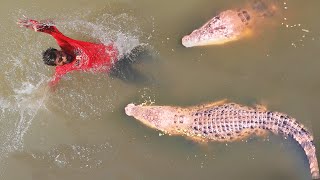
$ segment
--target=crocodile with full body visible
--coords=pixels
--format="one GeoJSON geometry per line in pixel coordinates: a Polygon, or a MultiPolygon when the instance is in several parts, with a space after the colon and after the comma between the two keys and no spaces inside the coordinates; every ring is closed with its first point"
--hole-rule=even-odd
{"type": "Polygon", "coordinates": [[[194,30],[191,34],[187,35],[182,38],[182,44],[186,47],[200,46],[211,45],[223,44],[228,42],[237,40],[243,37],[250,35],[254,26],[263,18],[272,16],[275,13],[276,7],[274,2],[265,2],[269,0],[260,0],[252,3],[246,7],[242,9],[226,10],[215,16],[202,26],[198,29],[194,30]]]}
{"type": "Polygon", "coordinates": [[[285,136],[290,136],[298,142],[304,150],[309,162],[311,174],[313,179],[319,179],[319,171],[315,147],[311,133],[293,118],[283,113],[269,111],[261,107],[252,108],[232,103],[227,103],[223,101],[185,108],[172,106],[152,106],[128,104],[125,109],[125,113],[129,116],[132,116],[140,121],[144,124],[150,127],[172,135],[182,135],[197,141],[233,141],[243,139],[252,134],[261,135],[269,131],[278,134],[285,136]]]}

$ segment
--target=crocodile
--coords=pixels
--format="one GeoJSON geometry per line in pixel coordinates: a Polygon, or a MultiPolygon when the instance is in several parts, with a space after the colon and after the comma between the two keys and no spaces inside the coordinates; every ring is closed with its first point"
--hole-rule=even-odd
{"type": "Polygon", "coordinates": [[[311,175],[313,179],[319,179],[319,169],[317,160],[315,147],[312,134],[300,123],[293,118],[283,113],[268,110],[264,107],[260,106],[254,107],[250,107],[224,101],[210,103],[196,106],[187,107],[169,106],[139,105],[129,104],[125,107],[125,112],[128,116],[132,116],[147,126],[161,131],[170,135],[181,135],[198,142],[201,141],[213,141],[228,142],[245,139],[251,135],[263,136],[269,132],[282,135],[286,137],[291,137],[298,142],[303,149],[309,161],[311,175]]]}
{"type": "Polygon", "coordinates": [[[260,21],[260,20],[274,15],[277,9],[276,6],[276,2],[270,2],[267,0],[259,0],[247,5],[243,8],[239,9],[232,9],[223,11],[211,19],[198,29],[194,30],[191,34],[187,35],[182,38],[182,43],[185,47],[189,47],[211,45],[218,45],[237,40],[252,34],[252,30],[260,21]]]}

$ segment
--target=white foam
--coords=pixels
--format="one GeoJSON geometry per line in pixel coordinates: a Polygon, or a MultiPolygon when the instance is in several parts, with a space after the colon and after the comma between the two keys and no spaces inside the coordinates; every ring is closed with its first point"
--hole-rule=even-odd
{"type": "MultiPolygon", "coordinates": [[[[16,38],[10,36],[10,49],[2,48],[0,53],[5,55],[0,63],[2,70],[0,74],[4,79],[5,86],[10,94],[5,97],[0,97],[0,108],[2,112],[0,121],[3,125],[0,132],[0,142],[2,145],[0,148],[0,163],[11,151],[19,151],[23,150],[24,144],[24,138],[31,126],[40,109],[45,110],[46,99],[48,94],[47,83],[51,78],[53,71],[52,67],[44,66],[41,57],[41,52],[47,47],[51,46],[52,40],[47,36],[40,33],[35,35],[30,31],[21,29],[21,34],[16,38]],[[38,43],[29,43],[35,41],[35,37],[38,43]]],[[[84,36],[84,38],[74,38],[87,41],[100,42],[107,44],[114,42],[119,51],[120,56],[128,53],[131,49],[140,44],[139,38],[142,34],[134,18],[124,13],[116,16],[107,13],[98,17],[93,21],[86,21],[83,17],[75,16],[69,18],[65,18],[60,22],[56,22],[58,29],[68,36],[70,32],[73,35],[84,36]]],[[[96,81],[105,83],[108,85],[102,85],[98,82],[94,89],[104,93],[98,95],[91,91],[91,87],[82,87],[76,90],[66,86],[60,86],[59,90],[62,94],[56,93],[50,100],[51,106],[57,105],[66,115],[75,116],[79,119],[85,120],[89,118],[101,117],[102,113],[108,109],[113,109],[113,102],[117,99],[118,94],[113,88],[108,79],[97,76],[96,81]],[[77,102],[82,102],[80,107],[77,102]]],[[[58,166],[64,166],[66,161],[61,155],[57,154],[54,158],[58,166]]],[[[68,75],[62,79],[69,82],[67,83],[74,88],[75,83],[79,84],[79,82],[73,80],[73,76],[68,75]]],[[[80,83],[88,84],[92,83],[92,79],[83,78],[80,83]]],[[[0,175],[3,173],[3,168],[1,168],[0,175]]]]}
{"type": "Polygon", "coordinates": [[[3,114],[4,112],[4,111],[10,107],[10,102],[7,100],[1,97],[0,98],[0,107],[3,114]]]}
{"type": "Polygon", "coordinates": [[[18,89],[14,89],[14,92],[17,94],[31,94],[35,89],[36,88],[32,83],[28,82],[22,82],[22,84],[20,88],[18,89]]]}
{"type": "Polygon", "coordinates": [[[140,44],[139,40],[142,35],[140,28],[136,24],[136,19],[129,15],[125,13],[117,15],[116,16],[111,14],[106,13],[99,17],[93,22],[86,21],[82,19],[81,20],[77,19],[73,19],[66,21],[62,21],[57,25],[62,25],[63,28],[70,29],[84,35],[88,36],[92,41],[101,42],[107,45],[113,42],[117,48],[119,52],[119,56],[122,56],[127,53],[135,47],[140,44]],[[129,23],[131,27],[127,27],[129,23]]]}

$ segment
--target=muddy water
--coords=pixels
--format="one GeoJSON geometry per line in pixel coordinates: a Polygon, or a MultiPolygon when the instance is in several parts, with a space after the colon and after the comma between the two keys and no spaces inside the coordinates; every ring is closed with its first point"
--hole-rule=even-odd
{"type": "Polygon", "coordinates": [[[190,48],[184,48],[180,42],[181,37],[200,26],[218,12],[222,10],[243,5],[245,1],[200,0],[152,1],[133,0],[111,1],[34,1],[25,2],[4,0],[1,6],[1,30],[0,113],[0,167],[1,179],[40,179],[66,179],[70,180],[99,179],[273,179],[310,179],[307,161],[302,149],[294,141],[271,135],[264,138],[251,138],[242,142],[197,144],[179,137],[162,136],[157,132],[145,127],[133,119],[126,116],[123,109],[127,103],[155,102],[156,104],[191,105],[228,98],[229,100],[247,105],[264,104],[270,109],[288,113],[307,126],[314,133],[316,148],[320,149],[320,116],[319,105],[320,95],[319,70],[320,26],[318,22],[320,2],[315,0],[305,2],[294,0],[279,3],[278,8],[279,13],[260,27],[252,37],[221,46],[190,48]],[[151,56],[133,66],[140,73],[143,83],[137,78],[124,81],[101,74],[83,73],[78,72],[67,75],[59,84],[54,91],[48,89],[47,84],[53,73],[53,69],[44,65],[41,60],[41,52],[49,46],[58,47],[50,36],[18,28],[14,22],[24,15],[38,19],[53,19],[61,31],[67,35],[77,39],[107,43],[114,40],[121,53],[125,53],[140,43],[146,44],[150,50],[151,56]]]}

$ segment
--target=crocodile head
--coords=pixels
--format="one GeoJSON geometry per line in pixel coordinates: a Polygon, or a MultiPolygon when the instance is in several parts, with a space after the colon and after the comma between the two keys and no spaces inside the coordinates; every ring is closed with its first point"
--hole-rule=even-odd
{"type": "Polygon", "coordinates": [[[182,44],[186,47],[222,44],[224,43],[236,40],[247,34],[246,32],[247,26],[250,22],[251,18],[247,10],[242,10],[238,11],[234,10],[228,10],[222,12],[218,15],[214,17],[198,29],[194,30],[191,34],[187,35],[182,38],[182,44]]]}
{"type": "Polygon", "coordinates": [[[131,103],[132,104],[128,104],[125,108],[125,112],[128,116],[132,116],[147,126],[151,128],[152,128],[163,131],[163,132],[172,133],[173,124],[177,118],[177,112],[175,108],[167,106],[153,106],[135,105],[131,103]]]}

